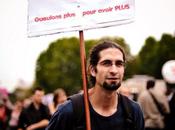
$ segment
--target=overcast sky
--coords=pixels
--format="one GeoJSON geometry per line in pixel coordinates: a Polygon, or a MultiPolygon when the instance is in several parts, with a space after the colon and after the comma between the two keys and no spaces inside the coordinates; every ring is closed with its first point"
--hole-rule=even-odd
{"type": "MultiPolygon", "coordinates": [[[[14,87],[20,79],[24,80],[28,83],[32,83],[34,76],[36,60],[41,52],[47,48],[50,42],[54,41],[58,38],[75,36],[79,37],[78,32],[64,33],[46,36],[31,38],[27,38],[27,8],[28,0],[1,0],[0,3],[0,65],[0,87],[7,87],[11,92],[14,88],[14,87]]],[[[175,0],[136,0],[135,3],[136,12],[135,17],[135,21],[131,24],[119,26],[100,29],[96,29],[90,30],[84,32],[84,39],[99,38],[103,36],[119,36],[124,38],[129,45],[131,49],[132,54],[137,54],[140,49],[144,43],[144,40],[149,36],[154,36],[159,41],[163,33],[168,33],[173,35],[175,31],[175,0]]]]}

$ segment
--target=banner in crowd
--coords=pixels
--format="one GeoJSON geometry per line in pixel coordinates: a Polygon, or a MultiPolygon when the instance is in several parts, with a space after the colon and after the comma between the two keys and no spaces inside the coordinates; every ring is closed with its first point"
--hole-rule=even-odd
{"type": "Polygon", "coordinates": [[[86,0],[28,0],[28,36],[38,36],[48,34],[52,34],[61,32],[72,31],[86,30],[89,29],[106,27],[129,23],[133,21],[134,17],[134,0],[94,0],[90,1],[86,0]]]}

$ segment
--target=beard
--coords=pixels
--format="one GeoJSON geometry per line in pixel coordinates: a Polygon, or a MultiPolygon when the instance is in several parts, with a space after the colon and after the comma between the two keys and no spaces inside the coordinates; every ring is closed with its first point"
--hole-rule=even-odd
{"type": "Polygon", "coordinates": [[[103,85],[102,85],[104,89],[111,91],[116,91],[121,85],[120,81],[119,83],[112,82],[111,84],[109,84],[106,82],[104,82],[103,85]]]}

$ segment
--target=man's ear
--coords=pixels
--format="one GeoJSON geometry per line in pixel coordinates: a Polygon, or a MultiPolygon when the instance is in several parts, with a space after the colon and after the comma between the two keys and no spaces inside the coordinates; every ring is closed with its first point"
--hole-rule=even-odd
{"type": "Polygon", "coordinates": [[[88,73],[94,77],[96,76],[96,70],[94,66],[90,65],[88,68],[88,73]]]}

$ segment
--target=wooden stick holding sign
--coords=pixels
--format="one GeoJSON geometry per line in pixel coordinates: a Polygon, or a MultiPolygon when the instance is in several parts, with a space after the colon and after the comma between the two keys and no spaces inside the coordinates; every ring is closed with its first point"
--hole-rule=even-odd
{"type": "Polygon", "coordinates": [[[86,55],[85,51],[84,38],[83,31],[79,31],[80,45],[80,53],[81,61],[82,77],[83,82],[84,98],[85,113],[86,117],[85,115],[86,119],[86,130],[91,130],[90,114],[89,108],[88,93],[87,86],[87,82],[86,67],[86,55]]]}

